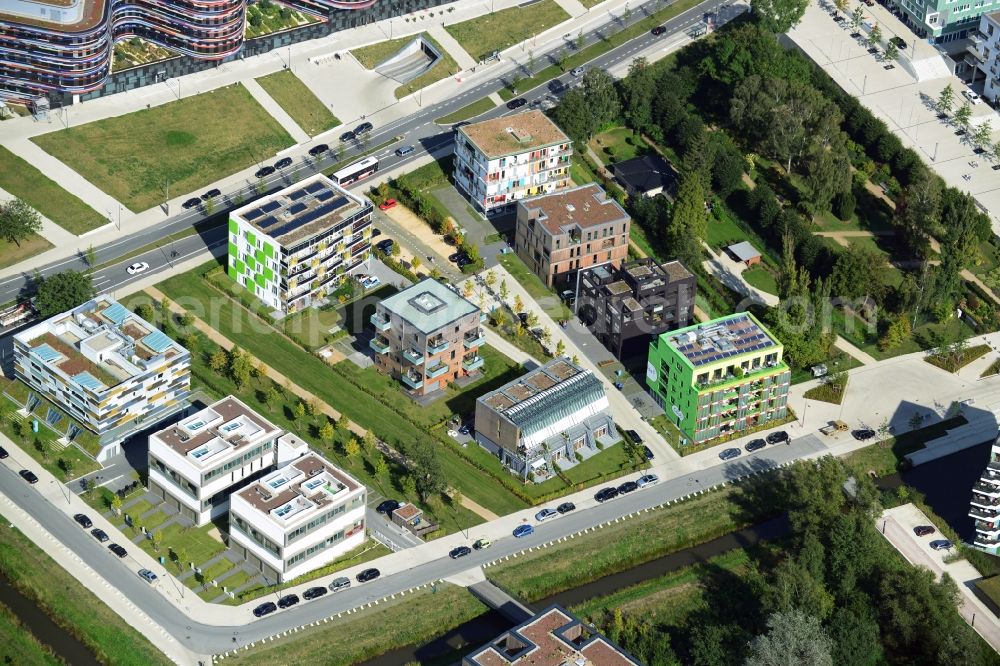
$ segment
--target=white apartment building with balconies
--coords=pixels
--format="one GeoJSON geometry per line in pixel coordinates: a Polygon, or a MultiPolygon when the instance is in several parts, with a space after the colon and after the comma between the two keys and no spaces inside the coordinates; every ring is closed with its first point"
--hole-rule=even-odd
{"type": "Polygon", "coordinates": [[[983,97],[994,104],[1000,101],[1000,10],[981,15],[978,29],[972,30],[969,37],[973,44],[970,50],[974,50],[976,55],[974,64],[981,70],[985,77],[983,97]]]}
{"type": "Polygon", "coordinates": [[[282,457],[304,454],[306,448],[290,435],[282,435],[282,430],[256,413],[237,398],[228,396],[165,429],[149,436],[148,467],[148,488],[200,527],[228,512],[230,494],[274,469],[279,459],[278,442],[288,442],[292,451],[282,457]]]}
{"type": "Polygon", "coordinates": [[[233,494],[230,503],[230,529],[231,545],[268,578],[277,582],[285,582],[326,565],[362,543],[365,537],[366,488],[359,482],[314,452],[309,452],[233,494]]]}
{"type": "Polygon", "coordinates": [[[569,174],[573,142],[542,111],[532,110],[511,116],[505,116],[466,125],[457,129],[455,140],[455,182],[477,208],[485,212],[506,207],[526,197],[549,193],[571,186],[569,174]]]}
{"type": "Polygon", "coordinates": [[[989,460],[980,478],[973,486],[971,503],[969,514],[974,522],[976,533],[973,546],[995,555],[1000,551],[1000,436],[991,447],[989,460]]]}

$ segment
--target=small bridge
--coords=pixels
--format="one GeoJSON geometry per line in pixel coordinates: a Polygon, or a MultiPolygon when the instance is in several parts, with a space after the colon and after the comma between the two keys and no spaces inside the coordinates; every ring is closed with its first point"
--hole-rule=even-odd
{"type": "Polygon", "coordinates": [[[535,612],[487,580],[478,582],[468,587],[469,591],[484,603],[499,612],[512,622],[519,625],[534,617],[535,612]]]}

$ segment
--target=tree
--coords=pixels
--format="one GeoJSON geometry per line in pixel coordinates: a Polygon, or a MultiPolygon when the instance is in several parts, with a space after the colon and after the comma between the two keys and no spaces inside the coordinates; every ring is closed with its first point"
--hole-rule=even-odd
{"type": "Polygon", "coordinates": [[[762,600],[764,608],[773,613],[784,613],[796,610],[823,619],[829,616],[834,606],[834,598],[825,588],[821,579],[814,578],[804,567],[792,560],[786,558],[774,568],[762,600]]]}
{"type": "Polygon", "coordinates": [[[592,118],[592,124],[595,130],[614,122],[620,117],[621,112],[620,99],[614,80],[608,72],[603,69],[594,68],[589,70],[584,74],[582,87],[588,110],[592,118]]]}
{"type": "Polygon", "coordinates": [[[864,10],[859,4],[854,10],[851,15],[851,21],[850,19],[852,30],[853,32],[857,32],[862,24],[864,17],[864,10]]]}
{"type": "Polygon", "coordinates": [[[964,131],[968,131],[972,114],[972,109],[968,102],[966,102],[955,112],[954,119],[957,126],[964,131]]]}
{"type": "Polygon", "coordinates": [[[411,462],[411,468],[418,492],[422,501],[426,501],[431,495],[442,492],[445,487],[445,476],[435,450],[432,446],[421,443],[413,446],[407,452],[411,462]]]}
{"type": "Polygon", "coordinates": [[[994,160],[1000,162],[1000,141],[995,142],[991,148],[994,160]]]}
{"type": "Polygon", "coordinates": [[[226,370],[228,363],[228,357],[226,353],[223,349],[220,348],[213,352],[209,359],[209,366],[214,372],[221,373],[226,370]]]}
{"type": "Polygon", "coordinates": [[[350,422],[348,418],[345,414],[341,413],[337,419],[335,424],[337,429],[344,432],[348,432],[350,428],[350,422]]]}
{"type": "Polygon", "coordinates": [[[773,33],[785,33],[799,23],[808,5],[808,0],[751,0],[751,9],[759,18],[762,25],[773,33]]]}
{"type": "Polygon", "coordinates": [[[376,436],[372,430],[366,430],[363,435],[361,441],[363,446],[366,451],[372,451],[376,448],[377,440],[376,436]]]}
{"type": "Polygon", "coordinates": [[[847,13],[848,4],[847,0],[834,0],[834,4],[838,11],[842,13],[847,13]]]}
{"type": "Polygon", "coordinates": [[[480,260],[480,252],[477,243],[465,243],[463,247],[467,255],[473,264],[477,264],[480,260]]]}
{"type": "Polygon", "coordinates": [[[707,233],[708,215],[705,205],[705,195],[700,179],[689,175],[683,178],[679,187],[675,204],[672,211],[671,227],[697,239],[703,239],[707,233]]]}
{"type": "Polygon", "coordinates": [[[811,201],[817,211],[829,211],[834,198],[840,194],[850,192],[852,182],[850,157],[845,146],[846,138],[839,135],[837,140],[830,144],[815,142],[810,146],[804,162],[806,183],[811,191],[811,201]]]}
{"type": "Polygon", "coordinates": [[[111,502],[111,508],[116,516],[121,515],[121,511],[123,503],[122,498],[116,493],[112,495],[111,502]]]}
{"type": "Polygon", "coordinates": [[[566,347],[564,341],[561,339],[557,341],[555,350],[555,354],[557,357],[561,357],[565,355],[566,347]]]}
{"type": "Polygon", "coordinates": [[[42,456],[44,460],[48,460],[49,452],[50,447],[46,441],[39,437],[35,437],[33,442],[33,446],[38,453],[42,456]]]}
{"type": "Polygon", "coordinates": [[[572,140],[581,141],[591,138],[596,129],[595,118],[588,106],[588,99],[583,90],[573,88],[563,95],[561,102],[551,112],[554,120],[572,140]]]}
{"type": "Polygon", "coordinates": [[[305,416],[306,412],[306,408],[304,402],[298,401],[294,408],[294,415],[297,421],[301,421],[305,416]]]}
{"type": "Polygon", "coordinates": [[[274,407],[281,401],[281,395],[277,388],[272,384],[264,391],[264,400],[270,411],[273,411],[274,407]]]}
{"type": "Polygon", "coordinates": [[[486,272],[484,277],[484,281],[487,287],[491,289],[496,283],[497,277],[495,272],[491,269],[486,272]]]}
{"type": "Polygon", "coordinates": [[[501,301],[505,302],[509,294],[508,286],[505,279],[501,281],[499,288],[499,296],[501,301]]]}
{"type": "Polygon", "coordinates": [[[866,42],[870,48],[875,48],[881,44],[881,36],[882,38],[881,30],[878,24],[875,24],[871,30],[866,40],[866,42]]]}
{"type": "Polygon", "coordinates": [[[160,547],[162,543],[162,536],[160,531],[156,530],[149,534],[151,542],[156,552],[159,552],[160,547]]]}
{"type": "Polygon", "coordinates": [[[229,376],[235,384],[238,390],[249,383],[255,370],[252,357],[247,353],[241,350],[238,346],[234,346],[229,352],[227,362],[229,376]]]}
{"type": "Polygon", "coordinates": [[[898,46],[896,44],[892,39],[887,44],[884,52],[884,56],[885,61],[892,63],[898,58],[899,52],[898,46]]]}
{"type": "Polygon", "coordinates": [[[141,318],[148,322],[153,323],[155,315],[155,312],[150,304],[146,303],[141,303],[135,307],[135,313],[141,318]]]}
{"type": "Polygon", "coordinates": [[[361,452],[361,447],[357,439],[351,436],[344,445],[344,449],[347,456],[353,458],[358,456],[361,452]]]}
{"type": "Polygon", "coordinates": [[[949,82],[942,90],[936,103],[937,108],[940,113],[949,113],[953,107],[955,99],[955,94],[952,86],[949,82]]]}
{"type": "Polygon", "coordinates": [[[883,254],[863,246],[853,244],[844,250],[838,252],[830,279],[831,292],[838,297],[852,299],[862,298],[866,300],[873,295],[880,297],[884,286],[882,276],[886,262],[883,254]]]}
{"type": "Polygon", "coordinates": [[[320,428],[319,433],[320,437],[324,442],[331,443],[335,435],[335,430],[333,425],[327,420],[320,428]]]}
{"type": "Polygon", "coordinates": [[[909,315],[904,314],[895,318],[887,328],[885,333],[879,341],[879,346],[882,351],[888,351],[897,347],[904,342],[909,339],[912,331],[909,315]]]}
{"type": "Polygon", "coordinates": [[[92,244],[90,244],[84,253],[84,258],[89,268],[93,269],[97,265],[97,260],[96,253],[92,244]]]}
{"type": "Polygon", "coordinates": [[[585,37],[582,29],[580,29],[576,38],[575,43],[576,49],[578,50],[582,49],[585,43],[585,37]]]}
{"type": "Polygon", "coordinates": [[[745,662],[746,666],[784,666],[788,664],[799,666],[832,666],[832,643],[817,619],[798,610],[793,610],[786,612],[772,614],[767,620],[768,633],[759,636],[750,642],[750,653],[745,662]]]}
{"type": "Polygon", "coordinates": [[[46,318],[72,309],[86,302],[94,296],[94,289],[90,275],[70,270],[42,278],[37,286],[35,303],[41,317],[46,318]]]}
{"type": "Polygon", "coordinates": [[[527,76],[532,76],[535,70],[536,62],[533,50],[528,50],[527,69],[527,76]]]}
{"type": "Polygon", "coordinates": [[[974,129],[971,139],[974,146],[983,150],[992,146],[992,139],[993,129],[989,120],[985,120],[974,129]]]}
{"type": "Polygon", "coordinates": [[[519,294],[515,294],[514,300],[513,309],[515,313],[519,313],[524,311],[524,304],[523,300],[519,294]]]}
{"type": "Polygon", "coordinates": [[[421,264],[421,260],[420,260],[419,256],[414,256],[411,260],[410,265],[412,270],[414,271],[418,270],[421,264]]]}
{"type": "Polygon", "coordinates": [[[378,478],[384,478],[388,474],[389,468],[388,463],[382,455],[377,455],[373,463],[375,476],[378,478]]]}
{"type": "Polygon", "coordinates": [[[41,230],[42,224],[41,217],[34,209],[21,199],[15,198],[0,204],[0,238],[19,247],[21,241],[41,230]]]}

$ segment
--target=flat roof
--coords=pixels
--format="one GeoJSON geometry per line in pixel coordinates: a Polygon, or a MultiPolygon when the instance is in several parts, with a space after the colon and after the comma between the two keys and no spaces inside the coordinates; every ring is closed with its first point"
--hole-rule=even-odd
{"type": "Polygon", "coordinates": [[[491,158],[527,152],[541,147],[570,142],[566,134],[542,112],[538,110],[531,110],[510,116],[503,116],[466,125],[459,128],[459,132],[466,136],[480,152],[491,158]]]}
{"type": "Polygon", "coordinates": [[[43,27],[47,29],[61,31],[68,33],[78,32],[89,29],[99,24],[105,15],[106,4],[105,0],[0,0],[0,19],[22,24],[43,27]]]}
{"type": "Polygon", "coordinates": [[[747,241],[743,241],[729,246],[725,249],[734,255],[741,261],[747,261],[761,256],[760,252],[756,250],[752,244],[747,241]]]}
{"type": "Polygon", "coordinates": [[[573,226],[585,229],[622,220],[629,220],[630,216],[625,211],[615,200],[607,196],[603,188],[594,183],[520,200],[518,204],[533,213],[537,211],[539,223],[551,234],[567,233],[573,226]]]}
{"type": "Polygon", "coordinates": [[[245,500],[262,519],[269,520],[284,531],[333,503],[342,501],[355,491],[364,487],[357,480],[333,465],[317,453],[311,451],[301,457],[269,474],[236,493],[241,499],[245,500]]]}
{"type": "Polygon", "coordinates": [[[281,431],[278,427],[260,415],[234,396],[227,396],[169,427],[155,433],[150,437],[169,447],[181,456],[185,456],[189,463],[200,468],[213,468],[229,454],[255,444],[265,439],[277,436],[281,431]]]}
{"type": "Polygon", "coordinates": [[[161,332],[154,326],[106,295],[102,295],[69,311],[52,317],[17,334],[14,338],[28,348],[28,353],[43,364],[60,371],[83,387],[98,393],[117,386],[133,377],[141,375],[186,352],[182,346],[161,332]]]}
{"type": "Polygon", "coordinates": [[[559,385],[576,376],[589,373],[565,358],[557,358],[542,366],[537,368],[489,393],[485,394],[478,399],[495,411],[509,414],[512,408],[559,385]]]}
{"type": "Polygon", "coordinates": [[[560,607],[553,606],[511,630],[500,635],[489,644],[466,657],[462,663],[475,666],[640,666],[627,653],[601,634],[582,623],[578,618],[560,607]]]}
{"type": "Polygon", "coordinates": [[[426,278],[421,281],[381,301],[380,306],[385,310],[402,318],[425,334],[432,334],[455,320],[475,312],[479,312],[479,308],[468,300],[434,278],[426,278]]]}
{"type": "Polygon", "coordinates": [[[283,246],[289,246],[335,226],[371,205],[368,201],[350,193],[322,174],[315,175],[253,202],[232,212],[231,216],[248,224],[261,234],[274,239],[283,246]]]}
{"type": "Polygon", "coordinates": [[[739,313],[668,333],[661,334],[661,338],[682,355],[695,367],[712,363],[725,359],[774,347],[780,344],[773,336],[748,313],[739,313]]]}

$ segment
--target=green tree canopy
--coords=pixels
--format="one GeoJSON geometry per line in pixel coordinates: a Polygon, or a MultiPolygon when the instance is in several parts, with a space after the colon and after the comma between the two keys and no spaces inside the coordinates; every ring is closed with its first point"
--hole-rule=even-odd
{"type": "Polygon", "coordinates": [[[67,270],[44,278],[36,286],[36,306],[41,316],[45,318],[67,311],[84,303],[94,297],[94,289],[90,275],[71,270],[67,270]]]}
{"type": "Polygon", "coordinates": [[[761,24],[769,30],[775,33],[785,33],[800,22],[808,5],[808,0],[751,0],[751,9],[758,18],[761,24]]]}
{"type": "Polygon", "coordinates": [[[42,226],[41,216],[34,209],[21,199],[15,198],[4,203],[0,203],[0,238],[8,242],[19,246],[20,242],[29,236],[39,232],[42,226]]]}

